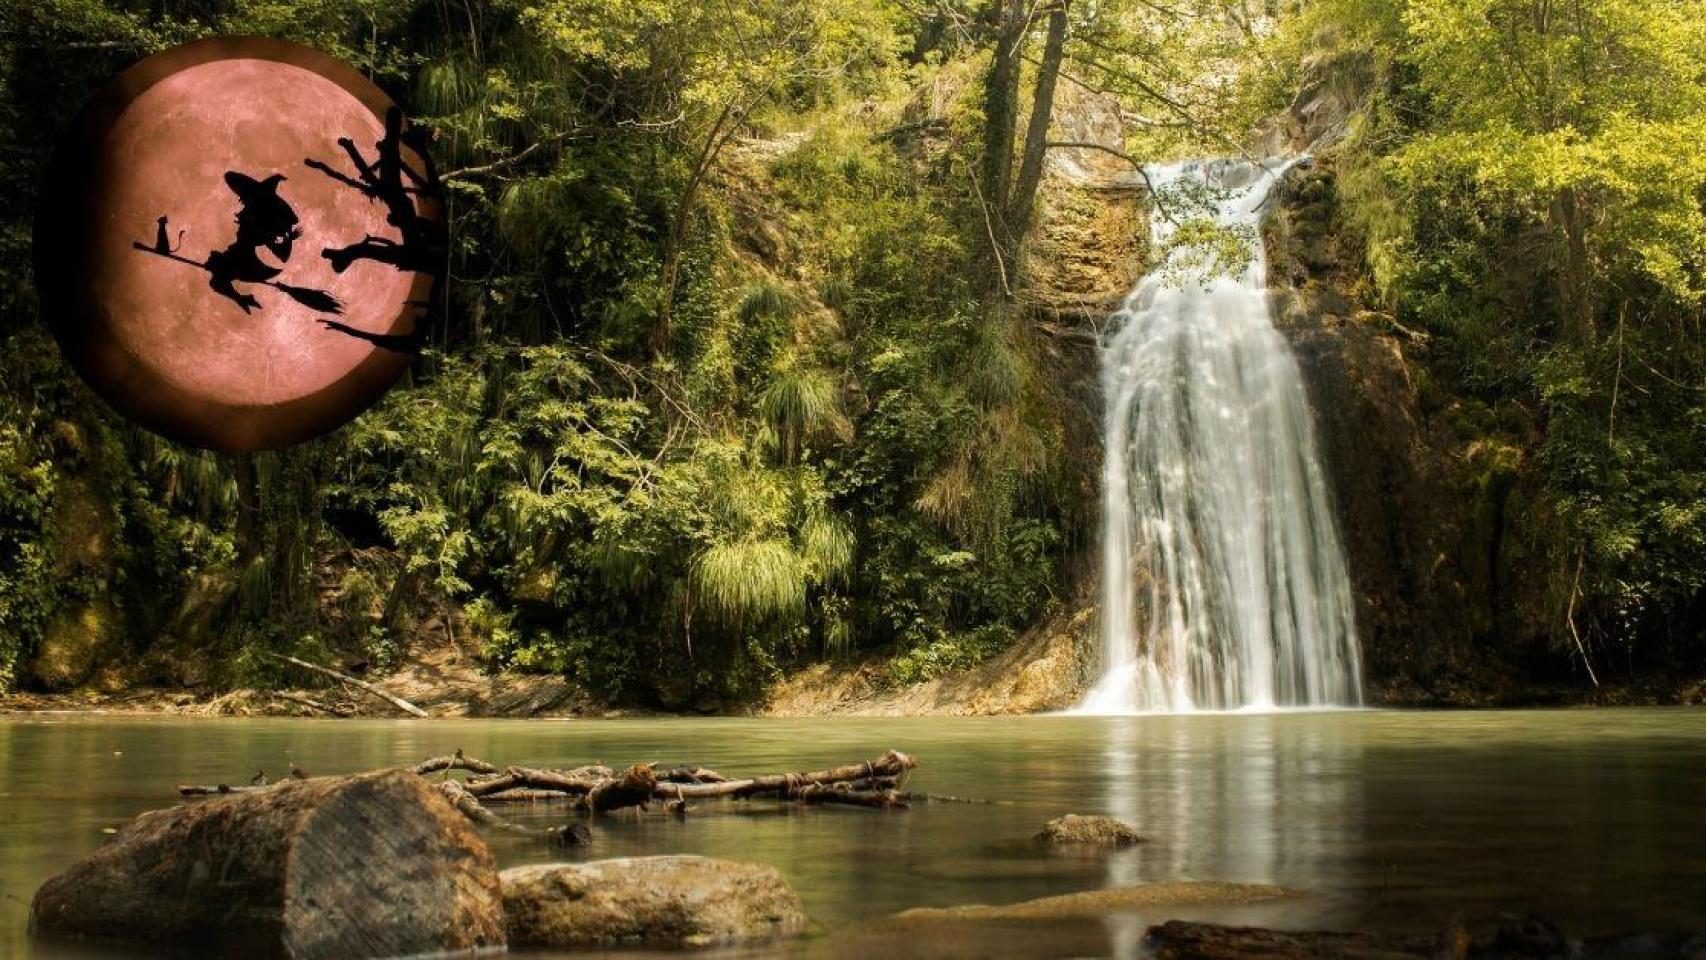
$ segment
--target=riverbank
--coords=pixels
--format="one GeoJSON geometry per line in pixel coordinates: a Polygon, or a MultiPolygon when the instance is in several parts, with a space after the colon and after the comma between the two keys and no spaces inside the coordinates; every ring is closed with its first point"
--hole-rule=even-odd
{"type": "MultiPolygon", "coordinates": [[[[698,701],[691,706],[608,702],[561,675],[492,669],[465,645],[448,641],[448,630],[426,631],[402,653],[398,669],[378,672],[358,656],[334,657],[328,666],[351,673],[437,718],[575,718],[757,716],[781,718],[1027,715],[1064,711],[1078,703],[1097,678],[1096,605],[1088,584],[1081,584],[1077,595],[1012,644],[976,663],[922,659],[914,652],[873,652],[857,658],[809,663],[781,673],[752,701],[698,701]]],[[[67,713],[124,716],[383,718],[403,716],[396,706],[378,697],[286,665],[277,675],[304,685],[278,688],[124,682],[124,673],[110,671],[71,691],[18,691],[0,694],[0,714],[67,713]]],[[[1365,682],[1365,703],[1372,708],[1469,709],[1706,705],[1706,677],[1661,676],[1608,679],[1595,688],[1584,681],[1547,679],[1484,656],[1422,679],[1409,674],[1377,677],[1365,682]]],[[[206,665],[185,675],[211,675],[206,665]]]]}
{"type": "MultiPolygon", "coordinates": [[[[950,670],[924,681],[897,684],[891,680],[892,660],[871,657],[852,664],[815,663],[774,683],[765,701],[691,712],[608,704],[559,676],[506,672],[488,675],[467,664],[445,668],[429,659],[372,682],[426,711],[433,718],[455,718],[818,717],[965,717],[1042,714],[1070,709],[1093,675],[1074,651],[1082,640],[1069,633],[1039,633],[973,668],[950,670]]],[[[380,699],[353,691],[317,688],[211,690],[175,687],[143,687],[112,691],[89,688],[60,693],[18,692],[0,694],[0,715],[61,714],[145,716],[367,719],[399,717],[401,711],[380,699]]],[[[1377,685],[1367,693],[1370,709],[1469,710],[1706,706],[1706,680],[1656,679],[1584,689],[1574,686],[1513,685],[1483,689],[1465,687],[1436,692],[1408,682],[1377,685]]]]}
{"type": "MultiPolygon", "coordinates": [[[[276,689],[145,686],[103,688],[93,685],[67,692],[16,692],[0,695],[0,713],[74,712],[91,714],[244,717],[378,718],[400,716],[399,708],[375,696],[335,685],[276,689]]],[[[607,707],[562,676],[488,671],[452,644],[414,650],[401,668],[388,674],[363,678],[388,693],[411,703],[433,717],[536,717],[619,716],[631,713],[607,707]]]]}

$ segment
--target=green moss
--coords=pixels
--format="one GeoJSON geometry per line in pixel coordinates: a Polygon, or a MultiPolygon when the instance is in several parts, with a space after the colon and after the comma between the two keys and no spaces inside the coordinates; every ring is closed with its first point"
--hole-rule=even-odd
{"type": "Polygon", "coordinates": [[[28,669],[29,680],[48,691],[63,691],[75,688],[91,679],[99,667],[113,660],[119,649],[122,625],[117,611],[110,602],[99,601],[60,611],[49,620],[28,669]]]}

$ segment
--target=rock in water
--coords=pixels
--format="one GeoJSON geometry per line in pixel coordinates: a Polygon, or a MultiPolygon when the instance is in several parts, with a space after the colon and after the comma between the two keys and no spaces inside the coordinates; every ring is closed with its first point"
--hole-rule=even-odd
{"type": "Polygon", "coordinates": [[[894,919],[906,923],[950,921],[1048,921],[1092,918],[1171,907],[1251,903],[1299,895],[1294,891],[1267,884],[1226,883],[1181,881],[1149,883],[1133,886],[1108,888],[1046,897],[1002,905],[973,904],[941,908],[912,908],[897,914],[894,919]]]}
{"type": "Polygon", "coordinates": [[[1131,825],[1119,820],[1107,817],[1070,814],[1049,821],[1038,835],[1038,839],[1045,842],[1059,844],[1078,844],[1117,847],[1145,842],[1145,838],[1131,825]]]}
{"type": "Polygon", "coordinates": [[[400,956],[501,946],[505,941],[500,887],[490,851],[463,817],[417,775],[393,770],[349,777],[289,781],[263,789],[214,797],[139,816],[94,853],[43,885],[32,903],[30,925],[34,936],[115,942],[194,951],[196,955],[323,960],[400,956]]]}
{"type": "Polygon", "coordinates": [[[1467,946],[1451,938],[1343,932],[1308,931],[1298,932],[1175,921],[1150,928],[1147,937],[1156,960],[1323,960],[1437,960],[1441,957],[1462,957],[1467,946]]]}
{"type": "Polygon", "coordinates": [[[774,867],[693,856],[660,856],[606,860],[580,864],[542,864],[509,869],[500,874],[510,942],[518,946],[579,947],[620,943],[695,947],[772,939],[801,932],[807,921],[800,900],[774,867]]]}

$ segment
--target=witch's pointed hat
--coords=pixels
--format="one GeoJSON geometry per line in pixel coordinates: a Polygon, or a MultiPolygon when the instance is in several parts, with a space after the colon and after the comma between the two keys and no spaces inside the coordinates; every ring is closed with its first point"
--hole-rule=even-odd
{"type": "Polygon", "coordinates": [[[228,186],[244,204],[277,196],[277,185],[286,178],[281,174],[272,174],[262,181],[257,181],[237,171],[229,171],[224,174],[224,179],[228,186]]]}

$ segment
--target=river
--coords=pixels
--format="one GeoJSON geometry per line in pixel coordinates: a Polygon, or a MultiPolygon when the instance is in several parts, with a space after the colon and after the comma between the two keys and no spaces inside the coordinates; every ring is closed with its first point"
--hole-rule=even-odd
{"type": "MultiPolygon", "coordinates": [[[[50,958],[99,956],[27,943],[27,904],[38,884],[102,842],[104,832],[142,811],[172,803],[177,782],[245,782],[256,768],[282,775],[293,761],[320,775],[405,763],[457,749],[503,764],[554,765],[645,760],[701,763],[731,773],[805,769],[902,748],[921,759],[911,789],[1003,801],[988,805],[930,804],[902,812],[703,803],[690,818],[614,816],[600,821],[590,853],[561,851],[513,836],[489,836],[501,866],[544,860],[684,852],[773,863],[799,891],[817,927],[804,941],[742,957],[1139,957],[1144,926],[1176,917],[1304,927],[1436,930],[1454,916],[1539,911],[1583,935],[1630,929],[1706,929],[1706,711],[1685,708],[1464,713],[1339,712],[1115,717],[1056,716],[978,719],[673,719],[427,722],[14,717],[0,721],[0,956],[50,958]],[[1008,902],[1111,885],[1174,879],[1264,881],[1300,890],[1304,896],[1257,905],[1166,909],[1096,922],[891,924],[885,919],[906,907],[1008,902]],[[1152,842],[1108,857],[1052,853],[1026,841],[1045,820],[1065,812],[1113,813],[1136,821],[1152,842]]],[[[504,813],[541,825],[563,815],[559,806],[504,813]]]]}

